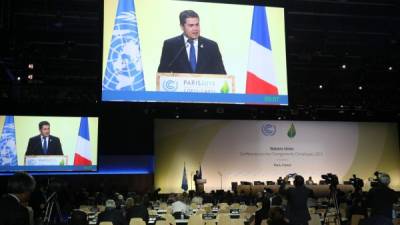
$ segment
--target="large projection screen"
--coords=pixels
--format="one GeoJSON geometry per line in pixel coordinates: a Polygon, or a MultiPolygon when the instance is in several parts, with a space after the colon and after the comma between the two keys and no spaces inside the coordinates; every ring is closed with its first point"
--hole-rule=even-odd
{"type": "Polygon", "coordinates": [[[98,117],[92,117],[39,116],[26,116],[0,115],[0,172],[27,171],[35,171],[39,172],[50,171],[97,171],[98,142],[98,117]],[[47,134],[40,131],[45,129],[49,129],[47,134]],[[43,125],[47,123],[50,125],[43,125]]]}
{"type": "Polygon", "coordinates": [[[180,192],[183,170],[185,164],[189,185],[195,171],[201,167],[203,177],[207,180],[205,191],[220,189],[220,174],[222,174],[222,188],[226,190],[231,188],[231,182],[276,180],[280,176],[284,176],[290,173],[299,173],[305,177],[312,176],[317,183],[320,179],[322,174],[331,173],[337,174],[341,183],[350,178],[355,174],[365,180],[367,189],[369,185],[367,179],[377,170],[389,173],[392,179],[391,186],[400,191],[400,157],[397,124],[391,123],[343,122],[289,121],[195,120],[173,120],[161,119],[155,121],[155,186],[160,188],[165,192],[180,192]]]}
{"type": "MultiPolygon", "coordinates": [[[[285,17],[284,8],[274,7],[167,0],[104,0],[102,100],[107,101],[209,103],[288,105],[286,54],[285,17]],[[164,42],[169,39],[182,37],[183,31],[180,25],[179,14],[185,10],[193,10],[199,15],[200,35],[214,42],[206,41],[198,37],[196,61],[197,69],[188,72],[190,56],[189,47],[185,51],[178,47],[166,47],[165,60],[161,60],[164,42]],[[214,43],[218,47],[225,73],[220,70],[216,63],[217,52],[214,43]],[[157,77],[158,72],[164,72],[163,76],[157,77]]],[[[184,39],[177,42],[184,47],[184,39]]]]}

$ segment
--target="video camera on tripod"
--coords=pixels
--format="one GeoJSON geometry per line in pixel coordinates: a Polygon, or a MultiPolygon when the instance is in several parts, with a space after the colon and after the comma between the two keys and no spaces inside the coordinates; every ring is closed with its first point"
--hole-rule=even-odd
{"type": "MultiPolygon", "coordinates": [[[[337,175],[330,173],[325,174],[321,175],[321,178],[324,179],[325,183],[330,185],[329,189],[330,189],[329,201],[332,205],[334,207],[335,213],[335,220],[336,224],[341,225],[341,216],[340,212],[339,207],[337,196],[337,186],[339,183],[339,181],[337,175]]],[[[327,214],[328,210],[327,210],[324,215],[323,224],[329,224],[329,222],[327,219],[327,214]]]]}
{"type": "Polygon", "coordinates": [[[322,177],[320,178],[324,179],[325,183],[331,185],[329,186],[336,187],[339,183],[339,181],[337,175],[330,173],[328,173],[320,176],[322,177]]]}
{"type": "Polygon", "coordinates": [[[362,190],[362,189],[364,186],[364,181],[361,179],[355,176],[357,175],[353,174],[353,178],[351,178],[350,177],[349,182],[352,184],[356,191],[357,190],[362,190]]]}
{"type": "Polygon", "coordinates": [[[56,221],[61,223],[65,222],[63,217],[61,211],[60,205],[58,201],[58,192],[61,191],[61,190],[63,186],[62,182],[59,181],[52,178],[49,178],[47,188],[49,196],[46,200],[45,211],[43,223],[45,225],[49,225],[55,222],[56,221]]]}

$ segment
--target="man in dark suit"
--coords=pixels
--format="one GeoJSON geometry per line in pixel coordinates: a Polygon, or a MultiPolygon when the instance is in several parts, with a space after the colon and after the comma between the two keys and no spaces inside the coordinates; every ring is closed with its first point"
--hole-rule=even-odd
{"type": "Polygon", "coordinates": [[[26,173],[18,172],[9,178],[8,183],[8,194],[3,195],[0,199],[0,225],[30,225],[30,217],[29,212],[26,206],[30,196],[30,193],[34,190],[35,186],[35,182],[34,178],[26,173]]]}
{"type": "Polygon", "coordinates": [[[287,212],[286,216],[289,220],[290,224],[297,225],[308,225],[308,222],[311,218],[308,209],[307,202],[309,197],[313,197],[313,191],[304,185],[304,178],[296,174],[294,182],[294,188],[284,189],[288,181],[289,177],[287,175],[284,179],[284,182],[280,186],[279,193],[287,197],[287,212]]]}
{"type": "Polygon", "coordinates": [[[373,216],[377,215],[385,217],[390,220],[392,219],[393,204],[397,202],[398,196],[396,192],[392,189],[389,186],[391,179],[389,175],[385,173],[378,173],[378,182],[376,186],[372,187],[369,191],[367,195],[367,200],[368,204],[371,209],[371,215],[373,216]]]}
{"type": "Polygon", "coordinates": [[[201,179],[201,176],[199,171],[197,169],[193,177],[193,179],[195,186],[195,190],[197,194],[199,191],[199,186],[197,182],[198,179],[201,179]]]}
{"type": "Polygon", "coordinates": [[[158,72],[192,73],[211,74],[226,74],[221,55],[217,43],[204,37],[200,36],[200,30],[199,17],[197,13],[191,10],[185,10],[179,14],[180,24],[183,34],[165,41],[163,46],[158,72]]]}
{"type": "Polygon", "coordinates": [[[43,121],[39,123],[39,128],[40,134],[29,139],[27,150],[25,155],[63,155],[63,153],[61,145],[59,138],[54,136],[50,135],[50,126],[49,122],[45,121],[43,121]]]}

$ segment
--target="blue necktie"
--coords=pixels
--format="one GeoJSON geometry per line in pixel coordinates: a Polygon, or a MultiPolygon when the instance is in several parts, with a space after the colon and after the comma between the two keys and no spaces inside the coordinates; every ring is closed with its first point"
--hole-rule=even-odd
{"type": "Polygon", "coordinates": [[[192,70],[194,73],[196,70],[196,63],[197,65],[196,58],[196,54],[193,40],[191,39],[188,40],[188,41],[190,45],[190,50],[189,59],[192,70]]]}
{"type": "Polygon", "coordinates": [[[46,137],[43,137],[43,150],[44,154],[47,154],[48,149],[47,140],[46,142],[46,137]]]}

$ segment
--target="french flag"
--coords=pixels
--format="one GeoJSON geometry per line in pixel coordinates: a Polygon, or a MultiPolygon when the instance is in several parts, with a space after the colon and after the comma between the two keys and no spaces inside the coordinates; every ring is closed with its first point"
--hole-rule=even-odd
{"type": "Polygon", "coordinates": [[[80,126],[76,146],[74,160],[74,165],[77,166],[83,166],[92,165],[91,157],[90,140],[89,133],[88,118],[86,117],[81,117],[80,126]]]}
{"type": "Polygon", "coordinates": [[[246,84],[246,94],[265,94],[278,95],[277,80],[274,64],[272,51],[267,20],[265,7],[259,6],[254,6],[251,34],[249,52],[248,66],[246,84]]]}

